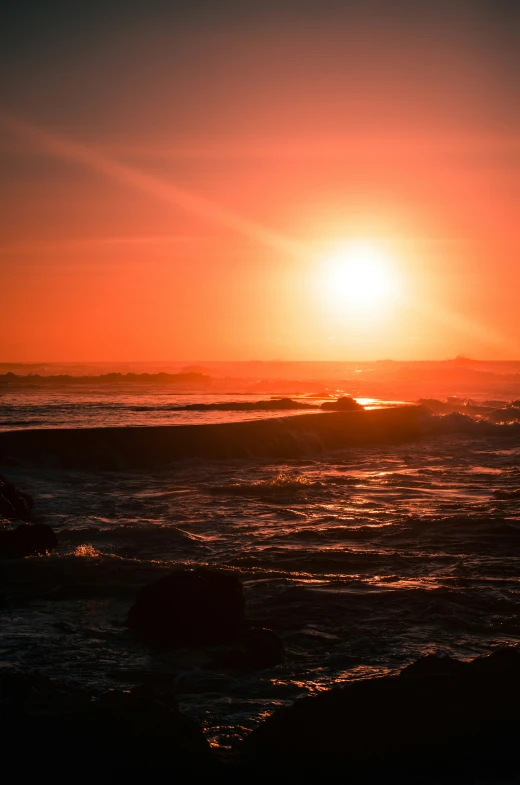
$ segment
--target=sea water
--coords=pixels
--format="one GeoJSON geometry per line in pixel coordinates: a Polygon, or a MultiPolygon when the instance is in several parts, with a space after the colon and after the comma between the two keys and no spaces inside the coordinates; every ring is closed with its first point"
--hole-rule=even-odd
{"type": "MultiPolygon", "coordinates": [[[[6,465],[0,469],[7,479],[35,496],[35,518],[50,523],[59,535],[59,548],[51,555],[3,562],[0,655],[1,668],[33,670],[93,689],[126,688],[145,682],[176,691],[182,710],[201,721],[212,744],[229,747],[282,704],[345,682],[394,671],[432,651],[465,659],[520,640],[520,438],[518,423],[494,422],[479,415],[429,413],[422,433],[403,443],[304,451],[292,457],[247,457],[215,460],[192,458],[138,470],[65,469],[50,465],[6,465]],[[203,565],[236,571],[244,583],[248,618],[256,625],[275,629],[286,647],[286,663],[275,668],[245,674],[208,666],[202,652],[155,650],[136,638],[126,626],[126,615],[140,587],[175,568],[203,565]]],[[[87,400],[61,391],[59,401],[20,395],[2,402],[5,427],[85,426],[102,423],[126,425],[137,414],[142,425],[173,420],[159,398],[87,400]]],[[[233,413],[183,414],[195,428],[198,416],[233,420],[233,413]]]]}

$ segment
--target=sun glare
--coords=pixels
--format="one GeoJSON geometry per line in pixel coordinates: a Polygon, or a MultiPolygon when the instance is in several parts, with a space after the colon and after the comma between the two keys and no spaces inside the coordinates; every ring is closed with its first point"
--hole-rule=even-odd
{"type": "Polygon", "coordinates": [[[398,289],[395,271],[390,257],[386,250],[375,243],[364,241],[355,241],[342,246],[324,257],[320,272],[320,280],[329,305],[350,311],[365,312],[380,309],[389,304],[397,296],[398,289]]]}

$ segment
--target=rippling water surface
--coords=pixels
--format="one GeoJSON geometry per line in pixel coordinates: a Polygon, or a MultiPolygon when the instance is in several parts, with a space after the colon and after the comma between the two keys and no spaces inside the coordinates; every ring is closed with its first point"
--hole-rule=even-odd
{"type": "Polygon", "coordinates": [[[38,669],[50,675],[99,688],[129,686],[146,680],[174,687],[184,710],[202,720],[214,744],[230,745],[281,704],[344,681],[390,671],[432,650],[468,658],[498,645],[520,641],[520,441],[505,425],[502,435],[451,433],[395,446],[349,449],[282,462],[273,460],[187,461],[149,472],[88,472],[5,468],[7,478],[35,495],[38,515],[59,531],[60,548],[54,555],[3,563],[4,578],[0,666],[38,669]],[[276,629],[287,648],[285,665],[245,675],[205,667],[204,653],[154,651],[136,640],[125,626],[125,617],[139,587],[179,565],[211,565],[238,571],[245,584],[248,614],[256,623],[276,629]]]}
{"type": "MultiPolygon", "coordinates": [[[[103,427],[137,425],[143,426],[206,423],[228,421],[243,421],[281,415],[279,411],[233,411],[224,413],[219,411],[184,411],[183,406],[197,404],[236,402],[269,401],[273,397],[269,395],[224,394],[219,396],[204,394],[109,392],[87,391],[74,393],[59,391],[44,392],[37,390],[32,394],[26,391],[5,393],[0,399],[0,430],[24,429],[31,428],[103,427]]],[[[321,400],[307,402],[320,404],[321,400]]]]}
{"type": "MultiPolygon", "coordinates": [[[[213,404],[252,404],[256,402],[271,402],[282,397],[264,394],[225,394],[134,392],[102,392],[92,389],[74,392],[57,390],[45,391],[37,389],[7,392],[0,395],[0,431],[36,428],[72,428],[202,424],[207,423],[246,421],[280,416],[281,411],[251,410],[201,411],[187,410],[183,407],[199,404],[206,406],[213,404]]],[[[292,395],[291,398],[317,410],[328,397],[292,395]]],[[[359,402],[367,408],[377,408],[384,405],[403,405],[402,401],[383,401],[379,399],[359,397],[359,402]]],[[[286,411],[286,415],[308,413],[309,409],[286,411]]]]}

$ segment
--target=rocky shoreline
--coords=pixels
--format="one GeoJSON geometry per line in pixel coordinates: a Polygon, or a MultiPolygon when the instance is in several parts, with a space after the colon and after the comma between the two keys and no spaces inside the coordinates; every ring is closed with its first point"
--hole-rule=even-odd
{"type": "MultiPolygon", "coordinates": [[[[518,647],[492,649],[490,654],[467,661],[432,654],[422,658],[396,674],[350,682],[276,710],[231,752],[211,748],[200,724],[180,711],[172,687],[146,681],[127,690],[97,690],[77,687],[38,673],[0,669],[0,718],[4,748],[15,762],[18,777],[45,776],[58,783],[72,777],[79,782],[119,783],[139,781],[146,777],[166,777],[178,782],[193,782],[222,777],[231,782],[346,781],[354,784],[373,783],[508,783],[519,782],[520,770],[520,651],[518,647]]],[[[274,668],[284,660],[283,646],[275,632],[249,623],[241,582],[236,573],[199,568],[178,569],[141,589],[128,612],[128,629],[154,647],[187,648],[197,656],[204,651],[208,665],[228,669],[239,680],[247,670],[274,668]]],[[[15,558],[48,551],[54,547],[47,532],[48,548],[40,534],[45,524],[31,523],[32,499],[0,477],[0,501],[4,521],[0,521],[0,557],[15,558]],[[40,532],[27,554],[15,552],[4,536],[21,530],[40,532]]]]}
{"type": "Polygon", "coordinates": [[[351,683],[311,698],[305,698],[275,712],[247,737],[233,754],[211,750],[199,724],[180,712],[174,695],[145,684],[128,691],[110,691],[98,694],[66,685],[38,674],[0,673],[0,718],[5,749],[16,756],[17,776],[50,776],[54,782],[66,781],[73,771],[75,781],[86,782],[94,778],[98,783],[133,782],[152,776],[171,777],[174,782],[189,782],[220,776],[231,782],[302,782],[345,781],[355,783],[450,783],[518,782],[520,755],[519,744],[520,652],[512,647],[466,662],[432,655],[422,658],[397,675],[351,683]]]}

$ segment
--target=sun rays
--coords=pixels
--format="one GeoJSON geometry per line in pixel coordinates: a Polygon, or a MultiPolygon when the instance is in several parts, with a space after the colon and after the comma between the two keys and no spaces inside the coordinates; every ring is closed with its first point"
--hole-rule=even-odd
{"type": "Polygon", "coordinates": [[[206,221],[228,229],[255,243],[292,259],[302,271],[313,269],[312,280],[314,296],[322,299],[324,308],[328,309],[333,318],[358,320],[360,325],[370,320],[390,319],[398,304],[414,313],[416,319],[425,319],[432,324],[447,326],[457,334],[471,337],[490,347],[514,350],[507,339],[497,331],[457,313],[448,310],[426,297],[419,300],[403,277],[390,250],[378,241],[352,237],[325,254],[317,255],[315,247],[243,215],[145,170],[122,162],[90,146],[76,142],[5,112],[0,112],[0,125],[43,153],[67,161],[78,163],[102,176],[123,184],[152,198],[199,217],[206,221]]]}

